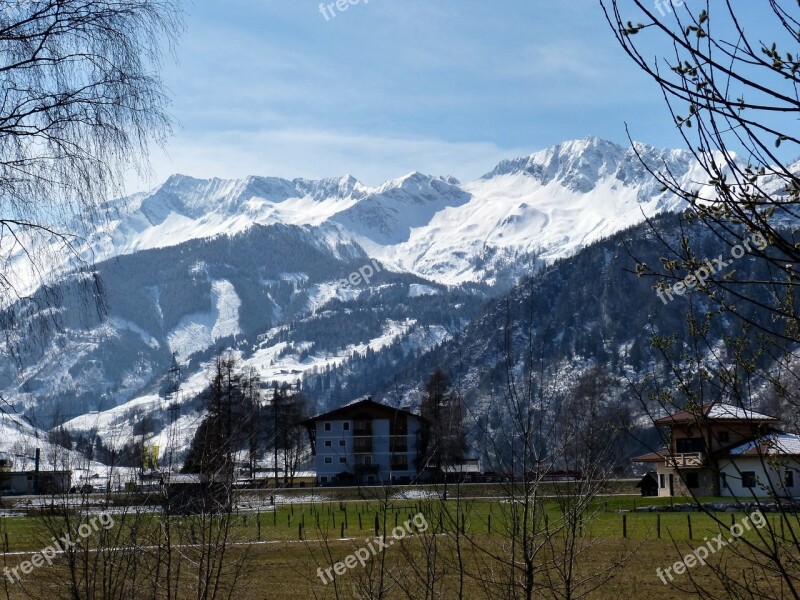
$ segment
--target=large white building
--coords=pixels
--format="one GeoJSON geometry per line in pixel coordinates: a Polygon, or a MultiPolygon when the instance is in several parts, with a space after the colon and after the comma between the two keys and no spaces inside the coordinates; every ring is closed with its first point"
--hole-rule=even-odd
{"type": "Polygon", "coordinates": [[[420,431],[420,417],[409,411],[382,405],[368,398],[353,402],[337,409],[311,418],[305,422],[315,457],[318,485],[349,484],[371,485],[409,482],[418,474],[418,454],[420,431]]]}

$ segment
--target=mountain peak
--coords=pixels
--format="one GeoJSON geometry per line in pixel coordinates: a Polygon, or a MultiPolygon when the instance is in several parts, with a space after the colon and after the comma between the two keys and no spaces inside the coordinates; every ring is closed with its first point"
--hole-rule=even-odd
{"type": "Polygon", "coordinates": [[[598,185],[601,180],[612,178],[623,185],[638,185],[650,179],[637,153],[651,166],[663,167],[665,162],[679,173],[685,172],[690,162],[686,152],[675,150],[659,150],[646,144],[635,142],[633,148],[594,136],[589,136],[582,139],[566,141],[549,147],[527,156],[500,162],[495,169],[481,178],[487,180],[502,176],[528,176],[538,180],[544,185],[557,180],[565,188],[581,193],[586,193],[598,185]]]}

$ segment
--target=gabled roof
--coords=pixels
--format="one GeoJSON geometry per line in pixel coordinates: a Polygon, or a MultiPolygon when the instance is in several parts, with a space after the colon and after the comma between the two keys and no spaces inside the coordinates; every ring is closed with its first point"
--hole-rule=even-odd
{"type": "Polygon", "coordinates": [[[707,403],[699,410],[683,410],[656,420],[654,425],[675,425],[692,423],[697,421],[700,413],[710,421],[721,422],[740,422],[771,423],[780,422],[779,418],[748,410],[728,404],[716,403],[707,403]]]}
{"type": "Polygon", "coordinates": [[[408,410],[389,406],[374,401],[369,397],[362,399],[356,400],[328,412],[319,414],[308,419],[303,423],[307,426],[311,425],[320,420],[332,420],[352,418],[352,416],[362,410],[369,410],[383,413],[389,418],[403,414],[409,415],[419,418],[419,416],[408,410]]]}
{"type": "Polygon", "coordinates": [[[658,451],[635,457],[631,458],[632,462],[642,463],[651,462],[663,462],[668,454],[667,449],[663,449],[658,451]]]}
{"type": "Polygon", "coordinates": [[[795,434],[781,433],[774,433],[759,438],[732,448],[727,452],[731,456],[739,456],[743,457],[754,456],[800,456],[800,436],[795,434]]]}

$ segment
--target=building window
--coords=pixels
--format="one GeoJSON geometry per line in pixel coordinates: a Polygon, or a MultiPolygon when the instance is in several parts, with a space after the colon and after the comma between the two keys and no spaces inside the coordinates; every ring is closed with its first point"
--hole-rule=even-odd
{"type": "Polygon", "coordinates": [[[372,452],[372,438],[354,438],[353,449],[355,453],[365,453],[372,452]]]}
{"type": "Polygon", "coordinates": [[[794,472],[790,470],[785,471],[784,483],[785,487],[794,487],[794,472]]]}
{"type": "Polygon", "coordinates": [[[372,420],[365,418],[354,420],[354,435],[359,436],[372,436],[372,420]]]}
{"type": "Polygon", "coordinates": [[[324,463],[327,464],[332,464],[332,457],[325,457],[324,459],[324,463]]]}
{"type": "Polygon", "coordinates": [[[729,443],[729,432],[727,431],[720,431],[718,434],[718,440],[721,444],[725,444],[729,443]]]}
{"type": "Polygon", "coordinates": [[[339,463],[342,464],[346,463],[346,457],[342,456],[340,457],[339,458],[339,463]]]}
{"type": "Polygon", "coordinates": [[[331,447],[332,445],[332,441],[330,440],[325,440],[324,442],[324,446],[327,447],[331,447]]]}
{"type": "Polygon", "coordinates": [[[331,431],[331,422],[325,422],[324,425],[324,431],[328,432],[331,431]]]}
{"type": "Polygon", "coordinates": [[[390,426],[390,435],[395,436],[403,436],[407,435],[408,431],[408,419],[406,415],[401,415],[391,420],[390,426]]]}
{"type": "Polygon", "coordinates": [[[698,473],[694,472],[690,472],[685,474],[685,482],[687,487],[691,489],[698,488],[699,486],[699,477],[698,473]]]}
{"type": "Polygon", "coordinates": [[[752,488],[756,487],[756,475],[754,471],[743,471],[741,474],[742,486],[746,488],[752,488]]]}
{"type": "Polygon", "coordinates": [[[723,489],[727,489],[729,488],[727,480],[727,475],[726,473],[722,473],[720,474],[721,482],[721,488],[723,489]]]}
{"type": "Polygon", "coordinates": [[[666,478],[665,474],[659,474],[659,488],[663,488],[662,489],[666,488],[666,478]]]}
{"type": "Polygon", "coordinates": [[[343,431],[349,431],[350,429],[350,425],[349,421],[346,421],[342,423],[342,427],[343,431]]]}
{"type": "Polygon", "coordinates": [[[395,455],[392,455],[391,462],[391,468],[394,470],[401,470],[403,471],[408,470],[408,459],[406,454],[399,454],[395,455]]]}
{"type": "Polygon", "coordinates": [[[705,446],[703,438],[680,438],[675,441],[676,447],[676,452],[681,454],[702,452],[705,450],[705,446]]]}
{"type": "Polygon", "coordinates": [[[339,442],[339,446],[341,447],[345,447],[346,445],[346,444],[345,440],[340,440],[339,442]]]}

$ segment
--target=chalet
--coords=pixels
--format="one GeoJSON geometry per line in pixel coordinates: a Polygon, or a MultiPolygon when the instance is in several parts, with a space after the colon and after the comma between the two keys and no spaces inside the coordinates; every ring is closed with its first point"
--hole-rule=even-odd
{"type": "Polygon", "coordinates": [[[633,461],[655,466],[659,496],[724,496],[740,498],[755,497],[792,497],[800,495],[800,436],[781,432],[777,427],[780,422],[779,418],[721,403],[710,403],[692,410],[683,410],[656,420],[654,425],[668,428],[668,446],[658,451],[634,458],[633,461]]]}
{"type": "Polygon", "coordinates": [[[368,485],[390,483],[407,483],[418,474],[418,453],[420,429],[420,417],[407,410],[390,407],[367,398],[353,402],[335,410],[313,417],[305,422],[316,464],[317,485],[350,484],[368,485]]]}

